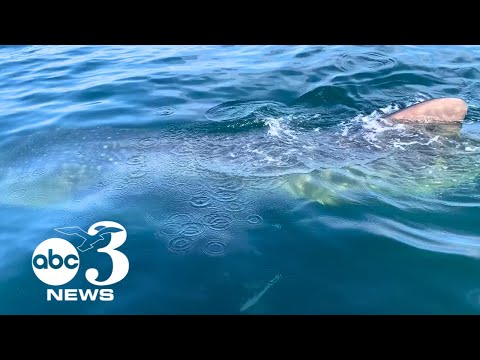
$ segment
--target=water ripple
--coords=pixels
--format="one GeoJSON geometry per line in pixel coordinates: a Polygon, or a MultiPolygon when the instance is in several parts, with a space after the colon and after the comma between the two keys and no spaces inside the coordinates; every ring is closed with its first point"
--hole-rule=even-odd
{"type": "Polygon", "coordinates": [[[368,53],[356,54],[344,54],[339,57],[336,62],[336,66],[342,71],[348,72],[356,70],[365,70],[372,71],[387,70],[393,68],[396,64],[396,60],[390,57],[385,54],[373,52],[366,52],[368,53]]]}

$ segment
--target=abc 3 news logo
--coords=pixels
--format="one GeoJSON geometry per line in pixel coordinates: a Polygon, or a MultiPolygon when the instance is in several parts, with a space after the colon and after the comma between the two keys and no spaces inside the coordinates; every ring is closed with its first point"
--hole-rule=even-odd
{"type": "Polygon", "coordinates": [[[32,256],[32,268],[39,280],[48,285],[57,287],[68,284],[78,273],[80,266],[79,248],[81,253],[94,248],[94,244],[100,244],[104,247],[97,248],[97,252],[103,253],[111,257],[112,264],[112,271],[109,277],[103,281],[98,281],[99,271],[94,268],[87,269],[85,273],[86,280],[92,285],[102,287],[101,289],[47,289],[47,301],[54,299],[58,301],[73,301],[80,300],[85,301],[89,300],[112,301],[114,297],[114,290],[103,288],[117,283],[124,279],[129,270],[129,260],[118,248],[126,241],[127,235],[126,229],[120,224],[112,221],[103,221],[93,224],[86,232],[77,227],[54,229],[64,234],[76,235],[84,239],[83,243],[76,248],[67,240],[60,238],[50,238],[45,240],[37,246],[32,256]],[[107,233],[111,237],[109,242],[104,237],[107,233]]]}

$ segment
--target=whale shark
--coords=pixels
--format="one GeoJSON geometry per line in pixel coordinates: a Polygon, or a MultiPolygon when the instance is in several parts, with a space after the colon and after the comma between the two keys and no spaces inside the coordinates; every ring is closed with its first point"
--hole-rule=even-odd
{"type": "Polygon", "coordinates": [[[0,157],[0,202],[5,205],[31,207],[77,207],[94,202],[102,203],[120,197],[150,194],[166,190],[185,196],[187,200],[197,196],[196,203],[201,204],[202,189],[189,192],[190,183],[202,183],[213,197],[225,201],[234,198],[235,182],[241,182],[244,193],[252,189],[276,190],[326,205],[337,205],[345,201],[361,201],[362,198],[379,194],[409,194],[417,196],[429,195],[465,184],[476,185],[478,158],[477,141],[463,139],[459,131],[467,112],[467,105],[462,99],[444,98],[428,100],[391,113],[355,118],[334,128],[320,129],[302,129],[279,119],[263,118],[261,125],[244,132],[217,133],[201,130],[210,125],[197,124],[148,130],[135,128],[53,129],[9,138],[0,157]],[[225,187],[225,179],[230,179],[229,185],[225,187]]]}

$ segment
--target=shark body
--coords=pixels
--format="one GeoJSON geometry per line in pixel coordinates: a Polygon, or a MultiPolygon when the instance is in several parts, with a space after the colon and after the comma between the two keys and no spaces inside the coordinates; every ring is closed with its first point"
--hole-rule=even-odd
{"type": "MultiPolygon", "coordinates": [[[[11,206],[54,207],[67,203],[74,205],[85,200],[102,202],[117,194],[149,194],[164,185],[176,192],[186,178],[206,183],[214,181],[209,174],[231,171],[224,176],[237,177],[232,171],[249,170],[247,175],[240,174],[244,180],[253,174],[256,180],[248,183],[255,185],[273,177],[281,183],[280,189],[294,196],[319,202],[324,205],[333,205],[345,200],[354,200],[376,192],[424,194],[475,182],[478,174],[477,156],[473,146],[463,144],[458,135],[461,123],[466,115],[466,103],[457,99],[433,99],[384,116],[385,121],[403,126],[401,133],[395,132],[389,135],[390,127],[385,125],[376,133],[377,143],[357,142],[360,135],[370,141],[371,128],[353,130],[345,137],[332,132],[302,132],[284,131],[288,136],[281,138],[271,137],[279,130],[242,135],[229,135],[213,139],[201,134],[194,136],[188,131],[150,131],[135,129],[96,129],[35,133],[9,147],[0,155],[0,202],[11,206]],[[264,169],[284,170],[283,163],[277,160],[286,158],[302,165],[302,171],[296,171],[297,164],[276,175],[271,172],[268,177],[263,176],[264,169]],[[312,156],[323,155],[310,170],[304,166],[306,153],[312,156]],[[314,144],[316,140],[318,149],[310,150],[303,142],[314,144]],[[350,160],[354,157],[364,159],[363,164],[350,160]],[[325,163],[334,157],[333,166],[325,163]]],[[[222,197],[230,191],[220,188],[222,197]]]]}

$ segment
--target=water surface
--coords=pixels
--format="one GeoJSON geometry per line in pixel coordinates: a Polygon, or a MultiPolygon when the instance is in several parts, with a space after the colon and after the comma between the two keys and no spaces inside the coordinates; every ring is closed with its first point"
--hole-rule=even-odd
{"type": "MultiPolygon", "coordinates": [[[[0,48],[0,269],[0,313],[147,314],[383,314],[478,313],[480,309],[479,177],[480,143],[479,105],[480,81],[480,47],[459,46],[20,46],[0,48]],[[127,229],[128,238],[122,249],[131,262],[128,277],[114,286],[114,302],[46,302],[46,286],[35,277],[30,264],[33,251],[42,240],[60,235],[53,229],[66,226],[87,227],[101,220],[117,221],[127,229]],[[390,123],[381,116],[427,99],[452,96],[464,98],[470,106],[463,128],[412,126],[390,123]]],[[[92,251],[82,255],[82,265],[95,264],[105,280],[112,268],[108,258],[92,251]]],[[[67,287],[89,287],[80,274],[67,287]]]]}

